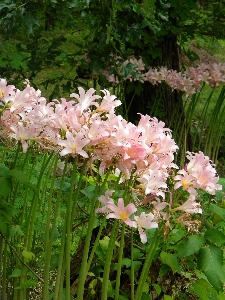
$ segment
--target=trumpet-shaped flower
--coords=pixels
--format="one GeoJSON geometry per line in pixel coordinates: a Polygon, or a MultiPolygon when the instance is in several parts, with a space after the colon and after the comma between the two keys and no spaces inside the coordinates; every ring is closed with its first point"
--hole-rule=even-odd
{"type": "Polygon", "coordinates": [[[112,198],[109,197],[116,191],[112,190],[107,190],[105,193],[105,195],[102,195],[98,198],[99,200],[103,205],[103,207],[99,208],[98,208],[94,211],[97,213],[107,213],[111,212],[111,210],[107,205],[110,203],[114,204],[114,202],[112,198]]]}
{"type": "Polygon", "coordinates": [[[93,96],[93,93],[96,91],[92,88],[90,88],[85,94],[85,90],[81,87],[78,87],[79,93],[79,95],[75,93],[73,93],[69,96],[76,98],[77,99],[79,104],[81,107],[81,115],[84,110],[85,110],[91,105],[99,106],[97,102],[94,102],[94,100],[101,98],[100,96],[96,95],[93,96]]]}
{"type": "Polygon", "coordinates": [[[107,215],[106,217],[107,219],[112,218],[120,219],[121,220],[128,225],[132,227],[136,227],[136,223],[129,218],[131,214],[132,214],[137,211],[137,210],[136,206],[132,203],[131,203],[126,206],[124,206],[124,202],[123,198],[119,198],[118,201],[118,205],[116,205],[113,203],[109,203],[108,202],[107,207],[111,209],[112,212],[107,215]]]}
{"type": "Polygon", "coordinates": [[[194,195],[190,195],[187,201],[182,205],[174,209],[174,211],[180,210],[185,211],[185,212],[190,214],[197,213],[202,213],[202,210],[200,204],[195,201],[195,197],[194,195]]]}
{"type": "Polygon", "coordinates": [[[146,229],[156,228],[158,227],[158,223],[151,221],[154,219],[154,215],[151,213],[146,215],[145,212],[142,212],[140,216],[134,216],[140,237],[143,244],[147,242],[147,237],[145,231],[144,232],[143,228],[146,229]]]}
{"type": "Polygon", "coordinates": [[[88,154],[83,149],[84,146],[89,143],[89,139],[85,138],[82,132],[79,132],[74,136],[71,132],[67,131],[66,134],[66,140],[62,140],[58,142],[58,145],[65,147],[60,153],[61,156],[63,156],[67,154],[71,154],[72,157],[75,157],[76,154],[80,154],[82,156],[86,158],[88,158],[88,154]]]}

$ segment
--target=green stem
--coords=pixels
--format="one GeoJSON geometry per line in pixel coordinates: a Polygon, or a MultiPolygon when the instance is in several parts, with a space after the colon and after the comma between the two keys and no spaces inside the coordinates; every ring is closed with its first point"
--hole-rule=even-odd
{"type": "Polygon", "coordinates": [[[146,257],[142,270],[141,276],[140,277],[138,286],[136,292],[135,296],[135,300],[140,300],[142,295],[143,291],[144,284],[147,278],[152,262],[154,255],[159,243],[159,235],[161,232],[160,228],[159,230],[158,228],[156,231],[153,239],[149,250],[146,257]]]}
{"type": "MultiPolygon", "coordinates": [[[[3,242],[3,238],[4,237],[0,236],[0,270],[3,270],[3,246],[4,246],[3,242]]],[[[0,286],[3,286],[3,281],[2,283],[3,279],[1,275],[0,278],[0,286]]],[[[0,288],[0,299],[2,299],[2,291],[0,288]]]]}
{"type": "Polygon", "coordinates": [[[133,242],[133,228],[131,228],[131,277],[130,275],[131,283],[131,300],[134,300],[134,259],[133,261],[134,257],[133,242]]]}
{"type": "Polygon", "coordinates": [[[7,264],[7,245],[6,243],[4,244],[5,248],[4,246],[3,262],[2,281],[2,300],[7,300],[7,278],[6,274],[7,264]]]}
{"type": "Polygon", "coordinates": [[[59,262],[57,272],[56,282],[55,287],[54,296],[53,300],[61,300],[62,298],[60,294],[60,287],[62,280],[63,282],[64,268],[64,264],[63,266],[64,258],[65,249],[66,237],[66,226],[64,226],[62,238],[62,240],[60,252],[59,262]]]}
{"type": "Polygon", "coordinates": [[[118,300],[119,298],[120,282],[121,273],[122,263],[123,254],[124,242],[125,227],[125,223],[122,224],[121,237],[120,244],[119,255],[117,269],[116,287],[115,290],[115,298],[113,299],[118,300]]]}
{"type": "Polygon", "coordinates": [[[65,247],[66,253],[65,251],[66,271],[66,299],[70,299],[70,266],[71,246],[71,242],[70,238],[71,236],[71,232],[73,220],[71,212],[73,207],[73,194],[75,185],[77,170],[77,157],[76,157],[73,168],[72,176],[71,180],[71,184],[69,196],[67,204],[66,221],[65,225],[66,227],[66,242],[65,247]]]}
{"type": "MultiPolygon", "coordinates": [[[[84,288],[85,282],[87,275],[88,261],[87,263],[89,250],[90,249],[90,245],[95,218],[95,206],[97,198],[97,192],[99,191],[99,187],[96,185],[94,197],[93,202],[92,200],[91,211],[88,226],[87,233],[85,241],[85,245],[84,247],[82,259],[79,278],[78,291],[77,296],[77,300],[83,300],[84,288]]],[[[90,264],[92,262],[89,262],[89,266],[90,264]]]]}
{"type": "Polygon", "coordinates": [[[105,224],[106,218],[105,220],[105,216],[104,219],[103,219],[99,229],[98,234],[95,241],[90,255],[88,260],[87,267],[87,272],[89,271],[93,257],[99,242],[101,235],[102,230],[105,224]]]}
{"type": "Polygon", "coordinates": [[[111,262],[113,254],[113,250],[115,246],[115,243],[117,235],[119,224],[118,220],[116,219],[114,222],[113,229],[112,227],[111,235],[107,251],[106,256],[105,266],[104,269],[102,285],[102,291],[101,300],[107,300],[108,298],[108,283],[110,270],[111,262]]]}
{"type": "MultiPolygon", "coordinates": [[[[51,220],[52,206],[53,191],[56,173],[57,166],[58,162],[58,155],[56,155],[55,158],[54,167],[52,177],[50,190],[48,200],[48,208],[46,226],[46,231],[45,250],[45,255],[44,274],[44,284],[43,289],[42,300],[48,300],[49,298],[49,276],[50,264],[52,248],[52,239],[50,242],[50,230],[51,220]]],[[[51,228],[52,231],[55,228],[51,228]]]]}

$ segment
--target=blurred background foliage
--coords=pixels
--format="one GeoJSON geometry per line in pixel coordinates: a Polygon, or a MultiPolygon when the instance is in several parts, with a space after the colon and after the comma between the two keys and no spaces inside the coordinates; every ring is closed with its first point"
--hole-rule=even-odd
{"type": "Polygon", "coordinates": [[[204,48],[212,55],[216,54],[223,62],[225,48],[224,33],[225,0],[84,0],[29,0],[3,0],[0,4],[0,73],[2,78],[6,78],[9,83],[22,87],[25,78],[29,78],[33,86],[40,89],[46,98],[66,97],[80,85],[86,88],[93,86],[98,89],[105,88],[113,88],[113,92],[122,100],[124,105],[121,113],[134,123],[138,120],[137,113],[150,114],[162,119],[174,132],[175,138],[183,148],[183,152],[187,150],[197,150],[201,147],[210,148],[206,154],[224,159],[225,155],[224,139],[223,117],[213,121],[214,131],[210,131],[211,117],[216,106],[217,113],[223,111],[223,98],[220,102],[221,106],[216,105],[220,97],[221,88],[214,89],[207,87],[200,92],[198,103],[194,105],[194,109],[188,119],[182,93],[173,90],[165,84],[160,84],[153,86],[148,82],[142,83],[137,81],[133,82],[125,80],[116,85],[107,81],[100,70],[111,68],[110,72],[116,74],[117,70],[112,67],[113,63],[112,53],[125,60],[131,56],[141,57],[147,66],[156,67],[165,66],[169,69],[180,71],[191,65],[193,61],[198,59],[198,55],[189,47],[190,43],[194,44],[197,48],[204,48]],[[216,150],[212,148],[212,140],[219,130],[220,136],[216,150]],[[203,118],[200,114],[207,103],[210,94],[213,89],[213,94],[210,98],[208,109],[203,118]],[[210,146],[205,146],[207,132],[210,132],[210,146]],[[180,122],[176,121],[179,114],[180,122]],[[185,126],[180,127],[181,121],[185,126]],[[195,139],[197,144],[192,144],[195,139]]]}

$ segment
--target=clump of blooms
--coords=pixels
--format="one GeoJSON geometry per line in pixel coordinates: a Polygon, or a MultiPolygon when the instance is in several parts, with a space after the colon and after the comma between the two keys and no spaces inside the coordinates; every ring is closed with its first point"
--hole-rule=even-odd
{"type": "Polygon", "coordinates": [[[147,81],[154,85],[159,83],[166,82],[172,89],[184,92],[187,98],[191,95],[195,93],[199,90],[203,83],[205,83],[213,87],[219,86],[220,84],[225,82],[225,63],[219,63],[214,59],[209,57],[202,59],[198,62],[196,67],[190,67],[186,69],[183,73],[173,70],[169,69],[165,66],[157,68],[151,68],[146,67],[141,57],[138,59],[132,55],[129,59],[125,60],[118,56],[112,55],[114,62],[110,69],[100,71],[106,77],[107,81],[116,84],[123,80],[138,81],[142,82],[147,81]],[[117,71],[113,72],[112,73],[112,69],[117,71]]]}
{"type": "MultiPolygon", "coordinates": [[[[106,214],[106,219],[115,218],[138,230],[142,243],[148,242],[145,230],[157,227],[162,220],[169,222],[173,212],[177,214],[180,211],[191,214],[202,212],[200,205],[195,201],[200,188],[211,194],[215,194],[216,190],[221,189],[215,169],[210,160],[202,152],[196,153],[187,153],[188,162],[184,169],[177,171],[178,167],[173,162],[175,153],[178,149],[169,129],[165,127],[164,123],[147,115],[140,115],[140,122],[136,125],[128,122],[121,116],[115,114],[115,110],[122,103],[106,89],[101,91],[103,95],[96,95],[93,87],[86,92],[82,87],[78,88],[79,93],[70,94],[72,99],[68,102],[64,98],[47,103],[46,99],[41,96],[41,92],[31,87],[29,81],[25,81],[25,88],[21,91],[8,84],[4,78],[0,82],[0,107],[1,111],[0,128],[1,139],[8,143],[21,143],[24,152],[34,144],[41,149],[57,152],[63,157],[68,156],[77,157],[79,162],[88,161],[88,166],[95,164],[98,168],[100,176],[108,172],[120,175],[121,186],[129,180],[134,183],[132,187],[137,196],[136,201],[130,191],[125,198],[120,198],[116,201],[116,197],[112,197],[114,190],[108,190],[105,194],[100,196],[99,200],[102,206],[96,209],[96,213],[106,214]],[[144,204],[148,204],[150,211],[143,211],[144,204]],[[176,199],[176,195],[180,195],[179,199],[176,199]]],[[[139,70],[143,68],[142,63],[140,62],[139,70]]]]}

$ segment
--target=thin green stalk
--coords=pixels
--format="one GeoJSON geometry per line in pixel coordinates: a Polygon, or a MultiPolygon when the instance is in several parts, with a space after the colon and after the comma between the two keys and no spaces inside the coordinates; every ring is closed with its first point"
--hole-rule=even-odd
{"type": "MultiPolygon", "coordinates": [[[[81,185],[83,181],[83,174],[84,174],[88,159],[87,161],[86,159],[83,163],[82,168],[80,174],[79,180],[77,185],[76,188],[75,192],[73,205],[72,209],[72,213],[71,214],[72,218],[74,217],[75,211],[77,207],[77,202],[81,187],[81,185]]],[[[72,226],[71,227],[72,229],[72,226]]]]}
{"type": "Polygon", "coordinates": [[[97,192],[99,192],[99,187],[96,185],[94,197],[93,201],[92,199],[91,211],[89,219],[87,233],[84,246],[82,259],[79,277],[78,289],[77,296],[77,300],[83,300],[84,289],[85,281],[87,276],[88,256],[92,234],[93,229],[94,225],[95,218],[95,206],[97,198],[97,192]]]}
{"type": "Polygon", "coordinates": [[[114,299],[117,300],[119,299],[120,282],[121,273],[122,263],[123,254],[124,242],[125,227],[125,223],[122,224],[121,236],[119,252],[118,262],[117,269],[116,286],[115,291],[115,295],[114,299]]]}
{"type": "Polygon", "coordinates": [[[138,286],[136,292],[135,296],[135,300],[140,300],[142,295],[143,291],[144,284],[147,278],[152,262],[154,255],[159,243],[159,234],[161,233],[160,229],[157,229],[156,231],[153,239],[149,250],[146,257],[142,270],[141,276],[140,277],[138,286]]]}
{"type": "Polygon", "coordinates": [[[6,271],[7,267],[7,245],[5,242],[4,246],[3,263],[2,280],[2,300],[7,300],[7,275],[6,271]]]}
{"type": "MultiPolygon", "coordinates": [[[[48,198],[48,208],[46,226],[46,231],[45,250],[45,254],[44,273],[44,283],[42,296],[42,300],[48,300],[49,298],[49,276],[50,264],[52,249],[52,240],[50,244],[50,227],[51,221],[52,206],[53,191],[56,173],[57,166],[58,162],[58,155],[56,155],[55,158],[54,167],[51,181],[51,185],[48,198]]],[[[54,229],[52,228],[51,228],[52,231],[54,229]]]]}
{"type": "Polygon", "coordinates": [[[116,219],[114,222],[111,232],[111,235],[107,251],[106,256],[105,266],[104,269],[102,285],[102,291],[101,300],[107,300],[108,298],[108,283],[110,270],[112,257],[113,255],[113,250],[115,246],[115,243],[117,235],[119,224],[118,220],[116,219]]]}
{"type": "MultiPolygon", "coordinates": [[[[36,189],[32,201],[32,203],[28,218],[26,222],[27,225],[25,237],[27,237],[25,241],[25,245],[24,247],[28,253],[31,249],[32,244],[33,240],[34,222],[35,224],[37,210],[38,206],[39,195],[41,184],[43,178],[44,172],[52,158],[53,153],[52,153],[48,156],[49,157],[45,156],[40,172],[36,189]]],[[[25,266],[23,265],[21,269],[20,285],[21,284],[23,284],[26,280],[26,274],[27,270],[25,266]]],[[[22,289],[18,292],[20,292],[19,300],[24,300],[25,298],[25,289],[22,289]]]]}
{"type": "Polygon", "coordinates": [[[131,273],[130,277],[131,283],[131,300],[134,300],[134,252],[133,248],[134,250],[133,245],[133,228],[131,228],[131,273]]]}
{"type": "Polygon", "coordinates": [[[15,156],[13,164],[12,169],[15,168],[18,158],[20,151],[21,153],[22,148],[21,143],[18,143],[17,148],[15,155],[15,156]]]}
{"type": "Polygon", "coordinates": [[[32,240],[34,224],[36,218],[36,214],[38,205],[39,195],[41,184],[43,178],[44,172],[46,169],[49,163],[52,158],[53,153],[51,153],[47,159],[47,157],[46,155],[41,169],[40,172],[37,185],[37,189],[34,195],[30,212],[27,222],[28,226],[27,225],[27,230],[26,234],[27,238],[25,245],[25,247],[29,252],[32,244],[32,240]]]}
{"type": "Polygon", "coordinates": [[[65,248],[66,240],[66,234],[67,234],[66,230],[66,226],[64,226],[63,231],[61,247],[60,252],[59,262],[57,272],[56,282],[55,287],[54,296],[53,300],[61,300],[62,298],[60,292],[60,285],[62,281],[63,283],[64,267],[64,263],[63,265],[64,259],[65,248]]]}
{"type": "Polygon", "coordinates": [[[66,299],[70,299],[70,267],[71,247],[71,241],[70,239],[71,235],[72,223],[73,221],[71,213],[73,206],[73,192],[75,184],[76,177],[77,171],[77,159],[76,157],[75,162],[73,168],[72,176],[71,181],[71,186],[69,195],[67,203],[66,222],[65,221],[66,231],[66,242],[65,247],[66,253],[65,251],[66,271],[66,299]]]}
{"type": "MultiPolygon", "coordinates": [[[[4,240],[2,236],[0,236],[0,270],[3,270],[3,247],[4,249],[3,245],[4,246],[3,242],[4,240]]],[[[3,282],[2,282],[3,280],[1,272],[0,275],[0,286],[3,286],[3,282]]],[[[2,297],[2,292],[0,288],[0,300],[2,297]]]]}
{"type": "Polygon", "coordinates": [[[101,235],[102,230],[105,224],[106,219],[104,216],[100,226],[97,237],[96,238],[94,244],[92,248],[92,250],[89,257],[87,265],[87,272],[89,271],[92,261],[92,260],[94,256],[94,254],[98,245],[101,235]]]}

